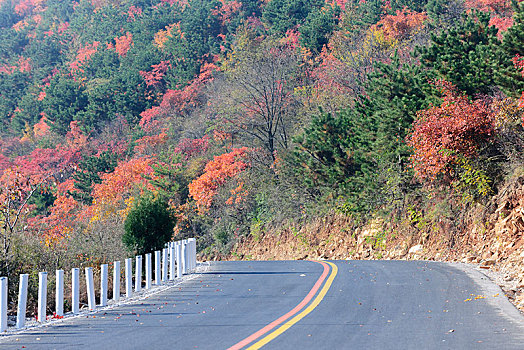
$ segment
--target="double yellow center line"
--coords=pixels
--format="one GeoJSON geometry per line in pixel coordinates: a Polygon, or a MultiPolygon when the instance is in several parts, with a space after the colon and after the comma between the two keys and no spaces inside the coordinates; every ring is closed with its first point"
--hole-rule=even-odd
{"type": "Polygon", "coordinates": [[[325,296],[330,288],[337,274],[338,270],[337,266],[333,263],[329,262],[314,261],[321,264],[324,266],[324,272],[308,295],[299,305],[282,317],[278,319],[254,334],[229,348],[228,350],[237,350],[259,339],[258,341],[247,348],[249,350],[259,349],[270,342],[283,333],[310,313],[318,306],[325,296]],[[328,264],[331,268],[331,272],[327,280],[324,284],[321,290],[307,307],[304,306],[309,302],[320,286],[327,275],[328,264]],[[280,324],[280,327],[260,339],[265,334],[280,324]],[[296,314],[299,310],[303,310],[300,313],[296,314]],[[290,319],[289,318],[295,314],[297,315],[290,319]]]}

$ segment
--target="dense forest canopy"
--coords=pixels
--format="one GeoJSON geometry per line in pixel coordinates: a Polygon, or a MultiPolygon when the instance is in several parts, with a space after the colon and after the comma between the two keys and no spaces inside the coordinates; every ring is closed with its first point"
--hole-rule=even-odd
{"type": "Polygon", "coordinates": [[[205,253],[226,252],[239,237],[290,222],[300,222],[335,211],[363,222],[374,215],[407,216],[430,195],[451,198],[462,205],[485,201],[495,194],[507,171],[523,165],[524,77],[524,2],[501,0],[99,0],[0,0],[0,257],[2,274],[11,274],[32,265],[58,266],[74,259],[111,259],[120,249],[127,214],[141,207],[143,198],[165,205],[175,223],[173,236],[196,236],[205,253]]]}

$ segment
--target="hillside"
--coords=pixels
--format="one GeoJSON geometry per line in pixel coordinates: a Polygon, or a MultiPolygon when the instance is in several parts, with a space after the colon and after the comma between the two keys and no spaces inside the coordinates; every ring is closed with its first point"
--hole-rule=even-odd
{"type": "MultiPolygon", "coordinates": [[[[322,222],[344,222],[336,231],[337,239],[350,242],[339,255],[365,258],[404,257],[416,244],[433,253],[424,256],[485,262],[522,254],[523,215],[521,210],[524,157],[524,3],[504,0],[334,0],[231,0],[0,0],[0,275],[15,276],[21,272],[59,269],[117,260],[128,252],[145,252],[171,237],[197,237],[201,254],[216,258],[238,253],[246,257],[256,240],[268,239],[268,248],[291,234],[307,245],[330,236],[322,222]],[[148,211],[167,226],[167,235],[137,237],[129,218],[148,211]],[[372,249],[356,250],[361,239],[372,249]],[[371,235],[361,235],[378,225],[371,235]]],[[[299,257],[290,250],[279,256],[299,257]]],[[[513,274],[523,266],[515,263],[511,268],[513,274]]]]}

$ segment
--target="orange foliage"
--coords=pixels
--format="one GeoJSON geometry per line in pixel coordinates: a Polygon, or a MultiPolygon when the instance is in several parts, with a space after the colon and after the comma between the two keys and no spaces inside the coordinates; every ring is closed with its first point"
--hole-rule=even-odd
{"type": "Polygon", "coordinates": [[[395,15],[387,15],[378,22],[372,27],[372,30],[380,29],[388,40],[398,40],[403,39],[411,35],[422,27],[427,17],[426,13],[422,12],[422,13],[415,12],[406,7],[402,10],[397,10],[395,15]]]}
{"type": "Polygon", "coordinates": [[[120,37],[115,38],[115,50],[118,54],[119,56],[124,57],[128,54],[127,53],[131,48],[134,45],[132,35],[130,32],[126,32],[126,34],[120,37]]]}
{"type": "Polygon", "coordinates": [[[76,191],[73,180],[69,179],[57,186],[56,198],[53,204],[50,208],[50,214],[40,220],[34,222],[45,226],[46,228],[43,233],[44,241],[47,246],[52,246],[57,244],[71,232],[76,217],[76,213],[79,207],[79,203],[71,196],[72,192],[76,191]]]}
{"type": "Polygon", "coordinates": [[[71,71],[71,75],[75,76],[75,75],[84,73],[82,66],[89,61],[92,55],[96,53],[99,45],[99,41],[96,41],[91,44],[86,44],[86,46],[78,50],[75,60],[69,64],[71,71]]]}
{"type": "Polygon", "coordinates": [[[174,29],[179,32],[181,32],[180,27],[180,23],[178,22],[165,27],[165,30],[159,30],[154,36],[154,43],[157,48],[162,49],[163,49],[165,44],[172,35],[173,28],[174,29]]]}
{"type": "Polygon", "coordinates": [[[102,184],[95,184],[93,190],[94,205],[109,205],[114,207],[131,191],[136,188],[143,187],[150,188],[148,181],[143,176],[153,176],[152,159],[148,157],[142,157],[140,158],[132,159],[128,161],[120,162],[113,172],[101,174],[102,184]]]}
{"type": "Polygon", "coordinates": [[[33,130],[34,136],[38,138],[38,137],[46,135],[50,129],[50,125],[49,127],[47,120],[47,117],[43,114],[38,123],[37,123],[33,126],[33,130]]]}
{"type": "MultiPolygon", "coordinates": [[[[189,185],[189,194],[196,202],[198,208],[202,213],[210,207],[214,197],[217,193],[219,187],[225,184],[229,179],[234,177],[249,167],[248,158],[248,150],[247,146],[239,149],[235,149],[231,152],[217,156],[205,166],[204,173],[198,178],[194,180],[189,185]]],[[[238,189],[240,193],[242,188],[238,189]]]]}
{"type": "Polygon", "coordinates": [[[246,198],[248,194],[248,191],[243,189],[244,183],[240,180],[237,187],[230,191],[231,195],[231,196],[226,202],[227,205],[239,204],[243,202],[246,198]]]}
{"type": "Polygon", "coordinates": [[[79,122],[77,121],[73,121],[71,122],[70,123],[70,130],[67,134],[66,136],[68,144],[71,148],[75,149],[79,149],[83,147],[87,144],[87,139],[88,137],[84,134],[80,128],[79,122]]]}
{"type": "Polygon", "coordinates": [[[472,8],[487,12],[493,12],[497,14],[505,14],[511,10],[511,0],[466,0],[465,3],[468,8],[472,8]]]}

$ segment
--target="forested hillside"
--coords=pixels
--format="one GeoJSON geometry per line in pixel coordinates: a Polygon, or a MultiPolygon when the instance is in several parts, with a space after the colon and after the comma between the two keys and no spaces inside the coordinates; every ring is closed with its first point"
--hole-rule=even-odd
{"type": "Polygon", "coordinates": [[[126,219],[142,210],[163,218],[168,210],[175,237],[196,236],[200,248],[206,255],[227,254],[234,243],[242,237],[300,227],[315,219],[333,215],[348,217],[353,229],[377,217],[414,228],[453,231],[465,224],[470,207],[487,207],[509,178],[524,175],[524,3],[501,0],[267,0],[0,0],[0,246],[1,276],[34,269],[66,267],[73,262],[110,261],[122,254],[123,247],[142,252],[146,244],[126,230],[126,219]]]}

